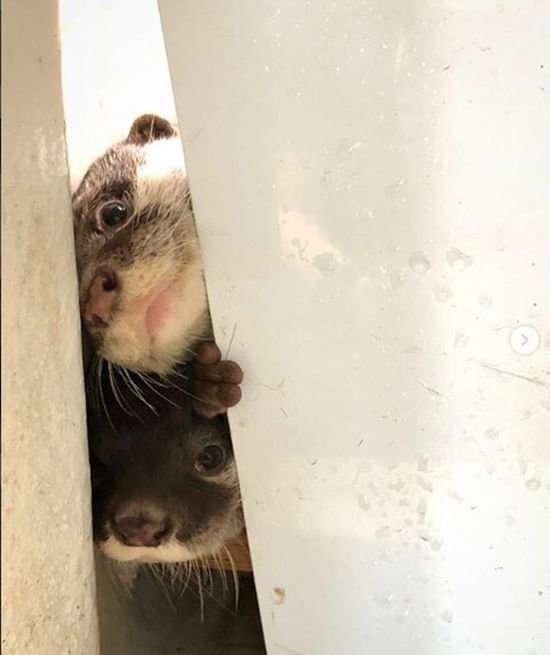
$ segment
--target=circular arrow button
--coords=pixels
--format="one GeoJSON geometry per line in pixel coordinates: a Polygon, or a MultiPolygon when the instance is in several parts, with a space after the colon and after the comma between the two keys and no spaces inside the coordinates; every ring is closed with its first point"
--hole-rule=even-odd
{"type": "Polygon", "coordinates": [[[540,342],[540,337],[536,329],[531,326],[525,325],[514,328],[509,337],[511,348],[517,353],[523,355],[531,355],[539,348],[540,342]]]}

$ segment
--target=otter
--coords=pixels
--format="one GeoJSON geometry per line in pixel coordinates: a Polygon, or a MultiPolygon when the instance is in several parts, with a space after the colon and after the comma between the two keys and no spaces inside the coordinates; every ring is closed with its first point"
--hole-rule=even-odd
{"type": "Polygon", "coordinates": [[[183,359],[188,359],[190,345],[209,330],[207,301],[198,241],[181,147],[175,128],[167,121],[156,116],[144,115],[135,120],[126,139],[110,148],[89,167],[73,197],[80,300],[83,319],[95,349],[103,358],[130,370],[165,374],[183,359]]]}
{"type": "Polygon", "coordinates": [[[81,312],[86,333],[87,351],[108,362],[111,376],[119,377],[127,371],[164,377],[171,375],[194,358],[193,387],[196,404],[206,416],[214,416],[239,402],[242,371],[234,362],[222,362],[212,334],[200,252],[182,150],[177,130],[169,121],[152,114],[144,114],[134,121],[126,138],[113,146],[91,164],[73,196],[74,229],[81,312]]]}
{"type": "Polygon", "coordinates": [[[111,419],[92,409],[88,414],[90,460],[91,464],[93,533],[96,544],[106,556],[119,561],[141,563],[190,561],[221,553],[225,544],[239,535],[244,527],[237,473],[227,423],[223,415],[208,419],[194,413],[188,399],[181,389],[170,387],[162,390],[163,397],[156,397],[152,389],[142,388],[146,403],[136,395],[126,393],[121,403],[113,397],[113,387],[106,387],[104,391],[111,419]]]}

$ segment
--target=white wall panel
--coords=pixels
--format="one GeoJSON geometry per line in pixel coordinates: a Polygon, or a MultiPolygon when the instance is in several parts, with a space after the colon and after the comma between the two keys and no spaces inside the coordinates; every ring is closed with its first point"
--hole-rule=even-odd
{"type": "Polygon", "coordinates": [[[333,2],[161,0],[160,6],[218,339],[246,367],[245,400],[231,415],[264,627],[270,655],[397,655],[544,654],[550,650],[550,309],[549,215],[550,207],[550,6],[546,1],[333,2]],[[510,344],[511,330],[524,324],[536,328],[541,343],[532,355],[516,354],[510,344]]]}
{"type": "Polygon", "coordinates": [[[62,50],[63,90],[65,105],[68,155],[72,185],[76,186],[92,161],[114,143],[123,139],[135,118],[143,113],[156,113],[171,121],[175,121],[175,111],[156,0],[112,0],[108,2],[73,0],[59,0],[62,50]]]}

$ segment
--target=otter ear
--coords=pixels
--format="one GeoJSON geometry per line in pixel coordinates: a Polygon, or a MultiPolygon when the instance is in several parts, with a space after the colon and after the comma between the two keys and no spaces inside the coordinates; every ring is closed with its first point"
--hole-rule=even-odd
{"type": "Polygon", "coordinates": [[[128,135],[126,141],[138,145],[142,145],[159,139],[170,138],[177,135],[177,131],[169,121],[153,114],[146,114],[139,117],[133,122],[128,135]]]}

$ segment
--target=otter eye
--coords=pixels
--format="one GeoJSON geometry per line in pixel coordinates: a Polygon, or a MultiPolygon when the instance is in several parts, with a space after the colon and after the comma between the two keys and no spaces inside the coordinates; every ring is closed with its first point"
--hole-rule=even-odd
{"type": "Polygon", "coordinates": [[[99,217],[102,224],[112,228],[120,226],[126,219],[128,215],[128,207],[121,201],[117,200],[108,203],[102,206],[99,212],[99,217]]]}
{"type": "Polygon", "coordinates": [[[195,468],[199,473],[212,474],[219,472],[219,471],[225,463],[226,457],[225,451],[221,446],[215,445],[209,445],[202,449],[198,455],[195,464],[195,468]]]}

